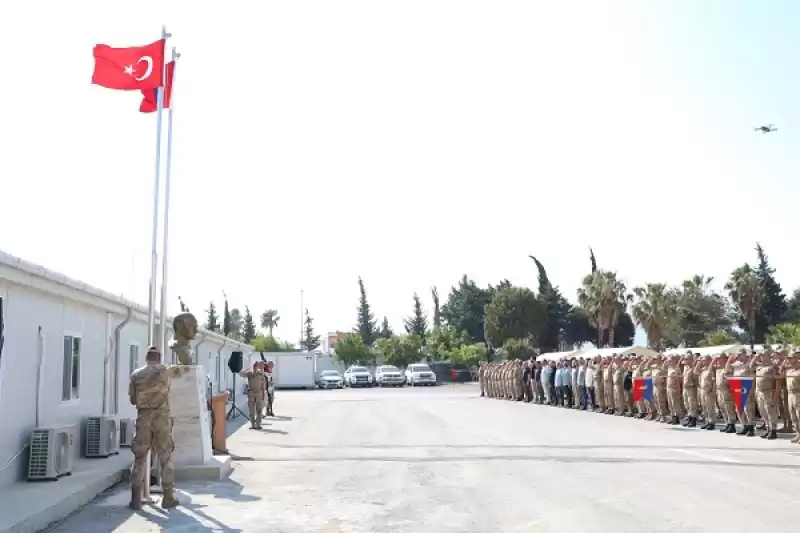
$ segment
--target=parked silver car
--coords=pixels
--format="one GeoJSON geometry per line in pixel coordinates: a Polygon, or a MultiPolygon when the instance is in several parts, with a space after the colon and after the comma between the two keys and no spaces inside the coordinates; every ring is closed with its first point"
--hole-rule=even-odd
{"type": "Polygon", "coordinates": [[[418,363],[410,365],[406,368],[405,375],[406,383],[411,386],[424,385],[436,385],[437,383],[436,375],[427,364],[418,363]]]}
{"type": "Polygon", "coordinates": [[[344,382],[343,378],[339,372],[335,370],[325,370],[320,375],[317,384],[320,389],[340,388],[338,389],[344,388],[344,382]]]}
{"type": "Polygon", "coordinates": [[[372,375],[366,367],[360,366],[351,366],[344,372],[344,385],[350,387],[356,387],[360,386],[365,387],[372,387],[374,382],[372,375]]]}
{"type": "Polygon", "coordinates": [[[375,382],[378,387],[391,386],[395,387],[399,386],[403,386],[405,379],[403,375],[397,367],[390,365],[377,366],[375,373],[375,382]]]}

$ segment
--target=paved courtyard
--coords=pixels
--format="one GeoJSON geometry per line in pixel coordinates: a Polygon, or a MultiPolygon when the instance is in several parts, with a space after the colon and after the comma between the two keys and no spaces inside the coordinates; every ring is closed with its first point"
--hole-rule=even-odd
{"type": "Polygon", "coordinates": [[[771,441],[676,427],[630,419],[480,398],[474,384],[423,388],[279,392],[275,408],[278,418],[270,419],[262,432],[240,427],[229,440],[236,470],[226,482],[181,485],[183,507],[167,512],[153,506],[137,513],[128,510],[126,488],[115,489],[51,531],[59,533],[135,533],[152,531],[353,533],[360,532],[434,533],[597,532],[736,532],[743,531],[797,532],[796,504],[800,488],[800,447],[785,440],[771,441]]]}

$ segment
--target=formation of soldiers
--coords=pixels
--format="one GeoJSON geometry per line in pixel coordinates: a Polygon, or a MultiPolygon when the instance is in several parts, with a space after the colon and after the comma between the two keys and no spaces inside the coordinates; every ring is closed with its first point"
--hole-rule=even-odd
{"type": "Polygon", "coordinates": [[[777,439],[779,419],[783,424],[783,431],[794,431],[793,443],[800,443],[800,351],[782,348],[776,351],[768,349],[752,353],[743,348],[733,355],[723,353],[701,356],[690,351],[684,355],[646,357],[634,354],[590,358],[576,357],[559,361],[515,360],[481,365],[478,372],[481,396],[593,411],[610,415],[625,416],[682,426],[714,430],[720,417],[725,426],[719,431],[744,436],[755,436],[758,429],[762,438],[777,439]],[[737,409],[729,381],[733,377],[753,378],[754,390],[741,410],[737,409]],[[635,378],[651,377],[653,382],[653,399],[635,401],[632,391],[635,378]],[[737,431],[737,420],[742,427],[737,431]]]}

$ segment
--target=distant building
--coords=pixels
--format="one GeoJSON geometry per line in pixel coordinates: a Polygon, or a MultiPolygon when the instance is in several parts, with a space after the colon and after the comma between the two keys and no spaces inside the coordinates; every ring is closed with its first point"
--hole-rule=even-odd
{"type": "Polygon", "coordinates": [[[338,331],[332,332],[327,334],[325,350],[329,352],[333,351],[337,342],[347,333],[345,332],[338,331]]]}

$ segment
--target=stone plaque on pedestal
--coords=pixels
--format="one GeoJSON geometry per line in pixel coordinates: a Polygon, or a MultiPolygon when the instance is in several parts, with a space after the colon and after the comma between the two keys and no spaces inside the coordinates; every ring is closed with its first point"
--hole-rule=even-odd
{"type": "Polygon", "coordinates": [[[170,406],[173,423],[172,434],[175,448],[173,454],[173,461],[176,467],[187,465],[204,465],[212,456],[209,413],[206,404],[206,382],[203,366],[193,366],[190,371],[177,378],[171,379],[170,400],[170,406]]]}

